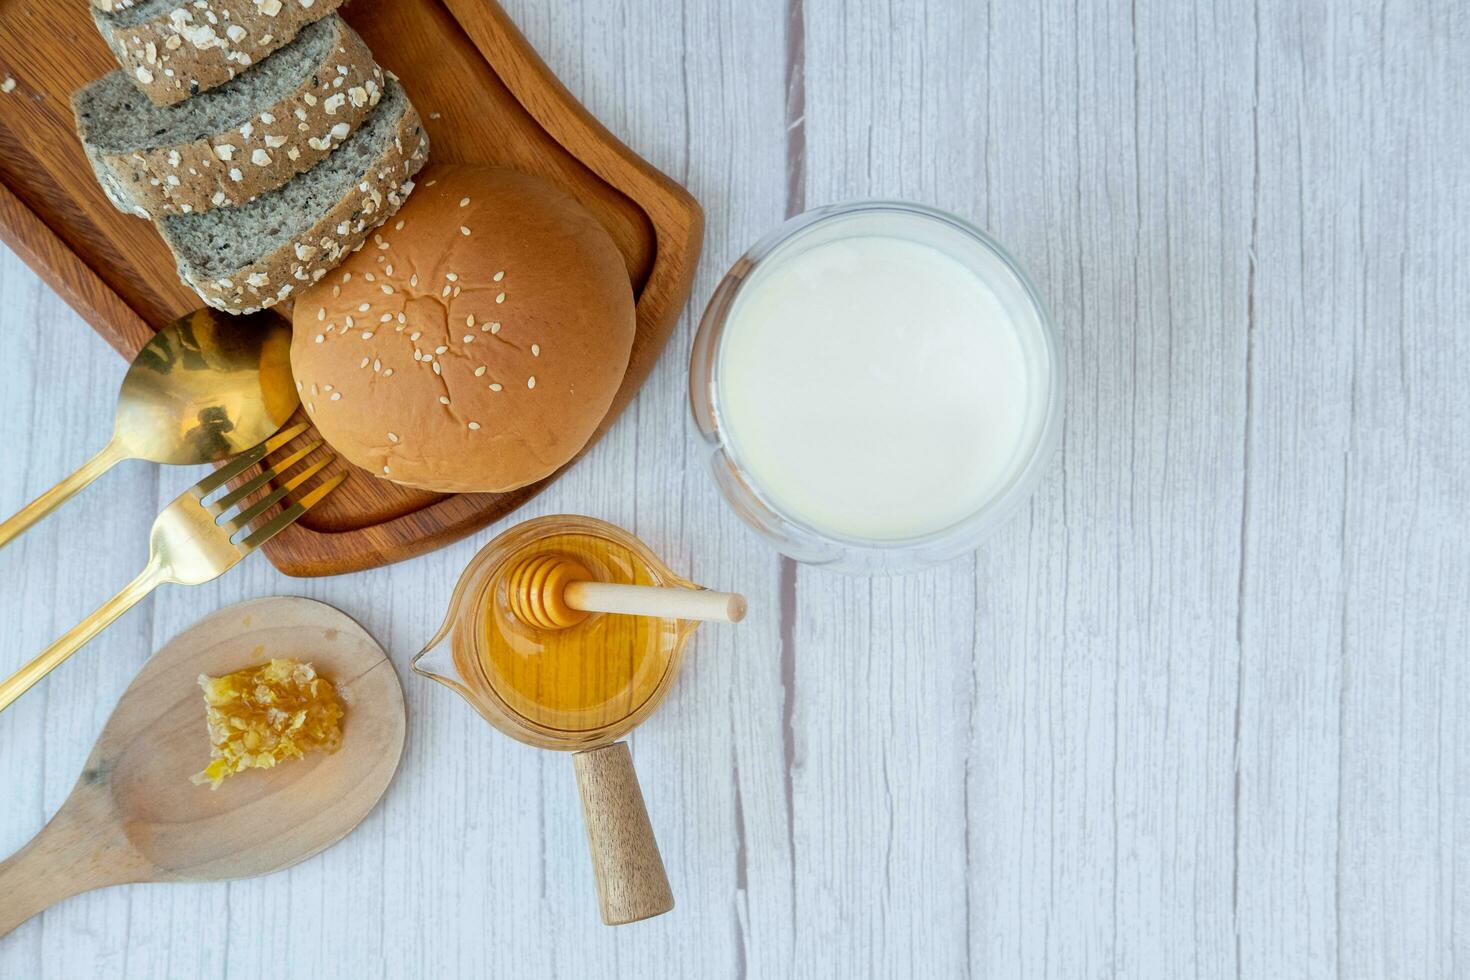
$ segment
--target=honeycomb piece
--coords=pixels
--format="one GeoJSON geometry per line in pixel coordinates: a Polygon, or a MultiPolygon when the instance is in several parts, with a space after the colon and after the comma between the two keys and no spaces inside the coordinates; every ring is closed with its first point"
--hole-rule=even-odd
{"type": "Polygon", "coordinates": [[[311,751],[335,752],[341,745],[343,708],[331,681],[317,674],[310,664],[288,659],[273,660],[220,677],[199,676],[205,700],[212,761],[191,780],[196,784],[208,783],[216,790],[226,777],[250,768],[269,768],[286,759],[298,758],[311,751]]]}

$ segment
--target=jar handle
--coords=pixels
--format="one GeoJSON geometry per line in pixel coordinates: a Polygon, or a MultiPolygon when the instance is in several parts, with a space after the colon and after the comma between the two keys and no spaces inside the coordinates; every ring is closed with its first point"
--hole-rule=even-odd
{"type": "Polygon", "coordinates": [[[608,746],[574,753],[573,762],[582,801],[588,838],[604,923],[611,925],[627,924],[667,912],[675,905],[626,742],[618,742],[608,746]]]}

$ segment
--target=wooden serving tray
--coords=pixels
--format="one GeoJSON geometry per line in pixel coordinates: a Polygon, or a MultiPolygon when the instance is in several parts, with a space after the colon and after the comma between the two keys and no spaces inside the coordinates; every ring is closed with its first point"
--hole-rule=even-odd
{"type": "MultiPolygon", "coordinates": [[[[579,199],[605,226],[625,257],[637,305],[637,329],[627,374],[594,442],[634,396],[662,351],[689,292],[702,241],[702,212],[687,192],[624,146],[575,101],[493,0],[362,0],[343,9],[345,17],[372,48],[380,64],[398,75],[424,120],[431,139],[431,161],[500,164],[551,179],[579,199]]],[[[115,211],[96,183],[75,135],[69,93],[117,66],[91,22],[87,0],[0,0],[0,81],[12,76],[16,86],[0,96],[0,236],[121,354],[131,358],[156,328],[200,305],[200,300],[177,280],[170,254],[148,222],[115,211]]],[[[311,514],[264,547],[272,562],[288,575],[333,575],[383,565],[430,551],[473,532],[517,508],[556,478],[503,494],[441,495],[399,487],[340,462],[351,473],[346,483],[311,514]]]]}

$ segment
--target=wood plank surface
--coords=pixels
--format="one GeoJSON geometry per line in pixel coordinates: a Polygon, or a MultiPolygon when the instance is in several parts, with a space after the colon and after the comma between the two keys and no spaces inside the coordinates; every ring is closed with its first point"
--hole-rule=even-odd
{"type": "MultiPolygon", "coordinates": [[[[630,742],[677,903],[672,914],[614,931],[600,924],[570,761],[502,738],[449,691],[406,674],[407,661],[436,628],[454,577],[495,528],[403,565],[332,579],[293,581],[254,559],[208,587],[161,590],[0,718],[0,852],[18,848],[61,803],[111,707],[147,654],[210,609],[257,595],[296,593],[335,603],[375,633],[404,675],[411,729],[401,772],[379,808],[339,846],[276,876],[222,885],[133,886],[76,898],[0,942],[0,976],[1078,977],[1457,977],[1470,955],[1470,553],[1470,61],[1470,14],[1447,0],[1033,4],[1002,0],[508,3],[505,8],[564,83],[614,133],[706,204],[706,243],[691,306],[647,386],[599,446],[519,516],[580,511],[628,526],[697,582],[746,593],[752,612],[739,627],[703,627],[669,700],[630,742]],[[998,236],[1035,279],[1063,333],[1068,375],[1064,445],[1037,498],[971,559],[902,580],[847,579],[781,562],[723,509],[686,412],[686,359],[702,302],[744,247],[802,207],[871,196],[904,196],[957,211],[998,236]]],[[[16,508],[102,444],[121,365],[115,355],[17,257],[0,255],[0,333],[13,351],[0,393],[0,508],[16,508]]],[[[0,613],[11,667],[92,609],[144,560],[149,519],[194,474],[127,464],[0,555],[0,613]]]]}

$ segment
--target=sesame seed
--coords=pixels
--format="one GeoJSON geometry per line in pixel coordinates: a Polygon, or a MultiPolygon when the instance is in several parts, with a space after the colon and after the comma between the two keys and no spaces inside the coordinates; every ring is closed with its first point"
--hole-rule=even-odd
{"type": "Polygon", "coordinates": [[[498,322],[492,322],[490,325],[492,334],[499,334],[502,325],[498,322]]]}
{"type": "Polygon", "coordinates": [[[469,315],[466,319],[466,325],[472,327],[474,324],[474,319],[473,315],[469,315]]]}
{"type": "Polygon", "coordinates": [[[502,390],[502,385],[498,383],[493,383],[488,386],[489,390],[493,391],[498,392],[502,390]]]}
{"type": "MultiPolygon", "coordinates": [[[[364,274],[364,279],[369,282],[373,282],[377,280],[375,276],[372,272],[368,272],[364,274]]],[[[379,258],[382,259],[381,255],[379,258]]]]}
{"type": "Polygon", "coordinates": [[[458,280],[459,276],[455,273],[451,272],[446,274],[445,278],[450,282],[454,282],[458,280]]]}
{"type": "Polygon", "coordinates": [[[341,391],[331,393],[330,400],[335,402],[341,399],[341,391]]]}
{"type": "Polygon", "coordinates": [[[383,371],[383,377],[385,378],[389,377],[394,373],[394,369],[390,367],[383,371]]]}
{"type": "Polygon", "coordinates": [[[539,357],[540,352],[540,348],[538,344],[531,344],[531,352],[534,356],[539,357]]]}
{"type": "Polygon", "coordinates": [[[473,334],[465,334],[462,339],[463,343],[468,344],[473,342],[475,338],[473,334]]]}
{"type": "Polygon", "coordinates": [[[435,354],[440,355],[446,353],[448,349],[447,345],[441,345],[435,348],[435,354]]]}
{"type": "Polygon", "coordinates": [[[324,307],[319,309],[317,315],[317,319],[319,322],[325,320],[325,311],[324,307]]]}
{"type": "Polygon", "coordinates": [[[503,270],[495,273],[493,277],[493,281],[498,282],[502,281],[505,274],[503,270]]]}
{"type": "Polygon", "coordinates": [[[363,331],[361,334],[361,339],[366,340],[371,339],[374,335],[374,331],[363,331]]]}
{"type": "Polygon", "coordinates": [[[440,395],[438,401],[443,405],[450,405],[450,400],[448,396],[440,395]]]}
{"type": "Polygon", "coordinates": [[[370,362],[370,358],[364,357],[360,362],[359,367],[364,369],[370,362]]]}
{"type": "Polygon", "coordinates": [[[395,225],[395,230],[402,230],[405,224],[404,220],[398,220],[395,225]]]}
{"type": "Polygon", "coordinates": [[[423,357],[422,352],[416,348],[414,352],[414,357],[415,361],[421,361],[423,357]]]}
{"type": "Polygon", "coordinates": [[[314,413],[315,409],[314,403],[309,400],[306,404],[308,411],[314,413]]]}
{"type": "Polygon", "coordinates": [[[415,341],[419,340],[422,335],[422,331],[415,331],[411,333],[409,338],[411,341],[415,341]]]}
{"type": "Polygon", "coordinates": [[[358,306],[358,312],[367,312],[371,308],[369,303],[364,302],[358,306]]]}
{"type": "Polygon", "coordinates": [[[463,236],[470,236],[471,232],[469,228],[464,225],[460,226],[460,231],[463,236]]]}
{"type": "Polygon", "coordinates": [[[382,468],[382,472],[386,475],[390,473],[390,469],[386,464],[382,468]]]}
{"type": "Polygon", "coordinates": [[[315,343],[319,344],[324,342],[324,334],[317,334],[314,339],[315,343]]]}
{"type": "Polygon", "coordinates": [[[502,292],[496,296],[495,302],[499,304],[503,303],[506,297],[506,293],[502,292]]]}
{"type": "MultiPolygon", "coordinates": [[[[393,267],[391,264],[387,264],[384,269],[385,274],[392,276],[393,272],[393,267]]],[[[379,261],[383,260],[384,256],[379,256],[379,261]]]]}
{"type": "Polygon", "coordinates": [[[441,292],[441,297],[448,297],[452,290],[452,286],[446,285],[441,292]]]}
{"type": "Polygon", "coordinates": [[[372,363],[373,365],[373,369],[375,373],[381,371],[381,362],[379,358],[374,358],[372,363]]]}
{"type": "Polygon", "coordinates": [[[379,323],[385,323],[392,322],[393,318],[393,314],[387,313],[380,316],[379,323]]]}
{"type": "Polygon", "coordinates": [[[418,278],[417,274],[413,274],[410,278],[410,286],[415,288],[418,284],[418,278]]]}
{"type": "Polygon", "coordinates": [[[390,295],[394,293],[393,287],[386,283],[380,284],[380,288],[385,295],[390,295]]]}
{"type": "Polygon", "coordinates": [[[387,435],[388,440],[393,443],[397,443],[400,441],[398,435],[390,431],[387,435]]]}
{"type": "Polygon", "coordinates": [[[480,424],[475,421],[469,421],[467,427],[471,430],[477,430],[480,428],[480,424]]]}
{"type": "Polygon", "coordinates": [[[528,378],[527,385],[528,389],[534,389],[536,385],[536,380],[534,376],[528,378]]]}
{"type": "Polygon", "coordinates": [[[435,374],[438,375],[442,374],[441,366],[439,362],[435,362],[432,366],[435,374]]]}
{"type": "Polygon", "coordinates": [[[330,384],[323,385],[321,391],[329,393],[333,391],[333,386],[330,384]]]}
{"type": "Polygon", "coordinates": [[[487,365],[480,365],[475,369],[474,374],[475,377],[481,377],[486,373],[487,369],[487,365]]]}

